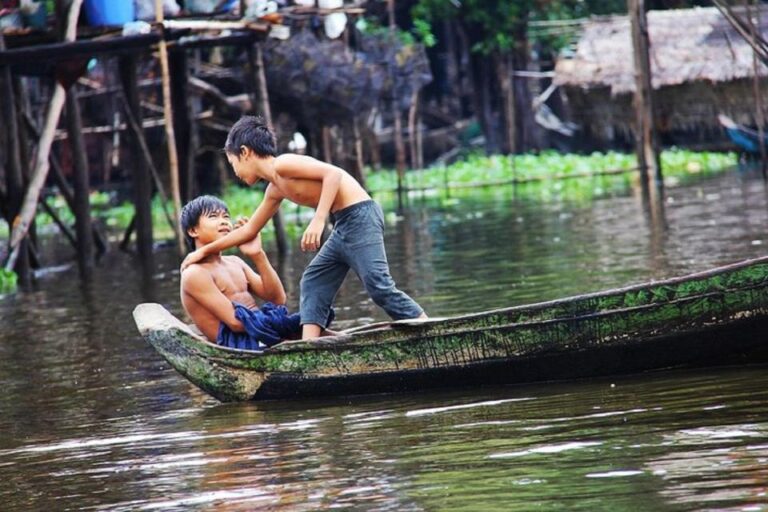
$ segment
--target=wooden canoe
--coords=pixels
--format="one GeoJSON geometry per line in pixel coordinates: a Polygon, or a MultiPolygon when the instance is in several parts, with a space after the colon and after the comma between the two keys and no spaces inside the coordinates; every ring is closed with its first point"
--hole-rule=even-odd
{"type": "Polygon", "coordinates": [[[676,367],[768,361],[768,257],[762,257],[690,275],[530,305],[506,308],[449,318],[379,323],[318,340],[284,342],[261,353],[224,348],[210,343],[160,305],[147,303],[135,307],[134,318],[143,337],[183,376],[221,401],[387,392],[442,387],[527,382],[610,375],[676,367]]]}

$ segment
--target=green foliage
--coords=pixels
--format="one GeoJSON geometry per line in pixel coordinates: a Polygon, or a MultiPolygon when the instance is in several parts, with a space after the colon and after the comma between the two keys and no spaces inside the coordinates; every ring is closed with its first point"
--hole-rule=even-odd
{"type": "Polygon", "coordinates": [[[0,294],[4,294],[11,293],[15,291],[17,287],[17,275],[13,271],[9,271],[3,268],[0,268],[0,294]]]}
{"type": "Polygon", "coordinates": [[[473,50],[487,55],[495,51],[508,52],[515,46],[516,40],[520,43],[527,39],[539,42],[554,49],[564,46],[572,38],[572,33],[569,29],[555,28],[533,31],[528,38],[528,21],[557,20],[583,18],[588,16],[626,12],[626,3],[622,0],[465,0],[459,2],[452,2],[444,0],[418,0],[411,12],[415,24],[420,22],[419,34],[431,34],[431,24],[435,21],[443,19],[457,19],[476,28],[476,33],[481,34],[473,43],[473,50]]]}

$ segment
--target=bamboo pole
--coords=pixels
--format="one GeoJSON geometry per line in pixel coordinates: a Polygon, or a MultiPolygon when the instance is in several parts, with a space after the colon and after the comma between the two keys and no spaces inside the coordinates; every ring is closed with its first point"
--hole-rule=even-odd
{"type": "MultiPolygon", "coordinates": [[[[173,202],[174,218],[178,218],[181,210],[181,201],[178,157],[173,120],[171,91],[167,44],[164,36],[160,39],[158,47],[161,67],[164,110],[165,128],[169,161],[169,168],[171,179],[171,190],[173,202]]],[[[177,239],[177,247],[179,255],[184,256],[186,254],[184,236],[180,227],[175,230],[177,239]]],[[[157,24],[163,24],[164,19],[163,8],[163,0],[155,0],[155,16],[157,24]]]]}
{"type": "MultiPolygon", "coordinates": [[[[20,243],[26,236],[34,216],[41,191],[46,179],[49,168],[49,155],[56,127],[64,105],[65,93],[63,86],[55,81],[54,90],[47,111],[45,121],[35,156],[35,165],[32,178],[29,184],[20,213],[13,221],[10,248],[11,252],[5,268],[10,271],[13,267],[18,254],[20,243]]],[[[76,36],[76,26],[83,0],[72,0],[68,14],[64,41],[74,41],[76,36]]]]}
{"type": "Polygon", "coordinates": [[[637,158],[644,180],[653,178],[657,186],[661,186],[663,182],[659,153],[659,146],[655,126],[655,111],[650,68],[648,28],[645,7],[645,0],[628,0],[628,6],[631,28],[635,69],[635,95],[636,125],[635,134],[637,158]]]}

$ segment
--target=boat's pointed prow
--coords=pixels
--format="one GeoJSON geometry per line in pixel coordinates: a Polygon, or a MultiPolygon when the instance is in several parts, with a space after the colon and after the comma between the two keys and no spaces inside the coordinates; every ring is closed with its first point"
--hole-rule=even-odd
{"type": "Polygon", "coordinates": [[[153,330],[166,329],[172,326],[175,319],[164,307],[156,303],[143,303],[136,306],[133,311],[133,318],[138,328],[142,335],[146,335],[149,331],[153,330]]]}

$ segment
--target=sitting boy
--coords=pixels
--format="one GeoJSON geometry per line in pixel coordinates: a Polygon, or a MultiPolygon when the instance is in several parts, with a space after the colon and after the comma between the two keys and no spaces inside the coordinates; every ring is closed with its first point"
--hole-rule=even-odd
{"type": "MultiPolygon", "coordinates": [[[[250,350],[260,350],[286,339],[300,338],[301,330],[299,314],[289,315],[285,307],[286,295],[282,283],[262,248],[260,237],[239,246],[240,251],[252,260],[256,268],[256,272],[239,257],[212,254],[185,269],[181,276],[181,300],[184,308],[195,324],[209,340],[226,347],[250,350]],[[257,307],[254,295],[266,301],[261,308],[257,307]]],[[[233,227],[226,204],[215,196],[200,196],[185,205],[181,213],[181,222],[189,250],[194,250],[219,239],[232,231],[233,227]]]]}

